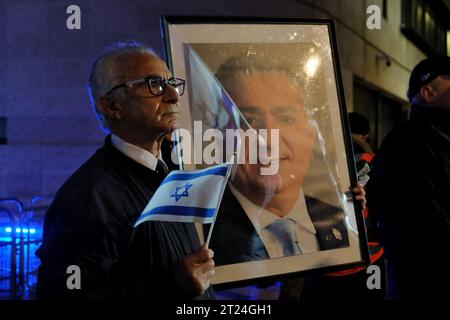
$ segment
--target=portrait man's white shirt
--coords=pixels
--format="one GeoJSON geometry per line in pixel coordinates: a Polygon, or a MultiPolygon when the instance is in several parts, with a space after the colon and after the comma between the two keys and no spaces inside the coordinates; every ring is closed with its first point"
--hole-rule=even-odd
{"type": "MultiPolygon", "coordinates": [[[[238,201],[249,218],[262,241],[267,251],[270,258],[284,257],[282,244],[277,240],[273,234],[266,229],[266,227],[276,220],[281,218],[277,216],[273,213],[253,203],[248,199],[234,187],[230,184],[229,184],[231,191],[238,201]]],[[[301,190],[298,200],[290,212],[284,217],[293,220],[296,239],[298,242],[299,247],[303,254],[320,251],[319,243],[316,237],[316,231],[307,210],[305,199],[302,191],[301,190]]]]}
{"type": "Polygon", "coordinates": [[[116,135],[111,133],[111,142],[114,147],[127,156],[135,161],[148,168],[154,171],[156,170],[158,159],[162,161],[165,164],[161,157],[161,152],[158,158],[148,151],[125,141],[116,135]]]}

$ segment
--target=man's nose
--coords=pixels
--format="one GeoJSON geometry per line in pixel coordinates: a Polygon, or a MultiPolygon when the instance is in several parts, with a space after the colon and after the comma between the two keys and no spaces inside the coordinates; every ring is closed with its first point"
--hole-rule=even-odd
{"type": "Polygon", "coordinates": [[[279,127],[277,122],[275,118],[270,114],[268,114],[264,119],[264,123],[262,128],[260,129],[265,129],[267,130],[265,142],[269,151],[272,147],[272,143],[278,143],[278,141],[272,141],[272,137],[271,130],[279,130],[279,127]]]}
{"type": "Polygon", "coordinates": [[[174,104],[178,103],[180,99],[180,97],[178,93],[175,88],[169,85],[167,85],[166,89],[163,95],[163,100],[165,103],[169,103],[174,104]]]}

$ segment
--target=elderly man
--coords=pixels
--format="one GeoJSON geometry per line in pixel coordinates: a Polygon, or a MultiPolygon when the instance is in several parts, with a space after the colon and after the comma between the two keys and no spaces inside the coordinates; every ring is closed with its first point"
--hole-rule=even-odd
{"type": "Polygon", "coordinates": [[[414,68],[410,76],[408,96],[412,104],[410,121],[387,136],[373,161],[373,168],[368,186],[368,197],[369,211],[379,216],[385,251],[386,267],[388,282],[387,290],[389,299],[408,299],[439,298],[450,286],[450,169],[450,58],[445,56],[436,56],[422,61],[414,68]]]}
{"type": "Polygon", "coordinates": [[[89,92],[94,110],[104,126],[111,134],[107,136],[104,146],[76,171],[60,189],[46,215],[44,227],[44,240],[36,255],[41,259],[38,278],[38,298],[135,299],[214,298],[209,279],[214,275],[213,252],[205,247],[201,247],[194,225],[185,223],[147,222],[135,229],[134,223],[168,172],[167,167],[162,159],[161,146],[165,135],[178,127],[179,96],[183,94],[185,81],[171,76],[164,62],[149,49],[140,44],[131,41],[117,43],[103,52],[93,65],[89,80],[89,92]],[[80,269],[79,285],[69,285],[71,272],[80,269]]]}

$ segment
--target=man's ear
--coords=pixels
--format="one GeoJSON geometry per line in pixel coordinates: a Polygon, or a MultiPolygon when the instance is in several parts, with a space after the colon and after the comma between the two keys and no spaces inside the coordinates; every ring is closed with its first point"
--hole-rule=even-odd
{"type": "Polygon", "coordinates": [[[436,92],[433,87],[429,85],[426,85],[422,87],[421,86],[420,93],[422,97],[427,103],[431,103],[435,102],[437,96],[436,92]]]}
{"type": "Polygon", "coordinates": [[[116,101],[108,97],[102,96],[99,100],[99,105],[98,103],[99,108],[104,115],[112,119],[118,120],[122,119],[122,109],[121,105],[116,102],[116,101]]]}

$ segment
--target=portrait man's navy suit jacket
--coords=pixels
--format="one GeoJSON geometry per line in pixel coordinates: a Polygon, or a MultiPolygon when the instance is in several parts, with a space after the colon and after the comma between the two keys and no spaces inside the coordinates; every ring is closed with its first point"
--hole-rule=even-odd
{"type": "MultiPolygon", "coordinates": [[[[227,186],[225,191],[214,227],[210,243],[210,248],[215,252],[214,259],[216,265],[221,265],[266,259],[270,258],[262,242],[249,218],[240,204],[227,186]]],[[[308,212],[315,228],[320,250],[326,250],[340,248],[349,246],[348,232],[344,222],[344,215],[342,209],[328,204],[314,198],[306,196],[305,198],[308,212]]],[[[205,230],[205,234],[207,234],[209,225],[205,230]]]]}

